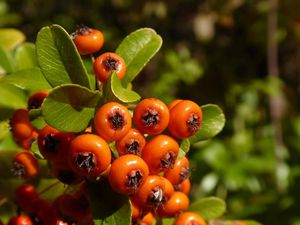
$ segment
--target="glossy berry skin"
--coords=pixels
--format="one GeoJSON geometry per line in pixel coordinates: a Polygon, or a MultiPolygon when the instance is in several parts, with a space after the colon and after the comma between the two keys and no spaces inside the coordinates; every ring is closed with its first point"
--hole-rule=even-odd
{"type": "Polygon", "coordinates": [[[142,217],[142,218],[137,220],[132,223],[135,225],[153,225],[155,221],[155,219],[152,213],[150,212],[147,213],[147,214],[142,217]]]}
{"type": "Polygon", "coordinates": [[[48,125],[46,125],[40,132],[38,138],[38,145],[40,152],[43,156],[46,159],[52,161],[58,161],[65,160],[68,154],[69,147],[70,143],[73,138],[73,133],[61,132],[54,128],[48,125]]]}
{"type": "Polygon", "coordinates": [[[149,98],[142,100],[136,107],[134,111],[133,119],[137,129],[144,133],[151,135],[154,135],[159,134],[164,131],[167,127],[169,122],[169,110],[167,106],[163,102],[158,99],[154,98],[149,98]]]}
{"type": "Polygon", "coordinates": [[[156,174],[166,169],[171,168],[172,168],[177,157],[179,150],[179,146],[177,142],[172,138],[170,136],[164,135],[157,135],[148,142],[147,143],[144,148],[142,153],[142,157],[149,167],[150,173],[155,174],[156,174]]]}
{"type": "Polygon", "coordinates": [[[54,177],[55,177],[60,181],[65,184],[70,185],[75,185],[81,183],[84,179],[84,177],[80,175],[71,169],[68,163],[58,161],[54,161],[51,165],[51,171],[54,177]]]}
{"type": "Polygon", "coordinates": [[[193,212],[185,212],[181,214],[180,214],[177,218],[173,225],[206,225],[206,223],[204,219],[200,216],[197,214],[193,212]]]}
{"type": "Polygon", "coordinates": [[[29,217],[25,215],[19,215],[21,216],[16,216],[11,218],[8,223],[8,225],[33,225],[33,223],[29,217]]]}
{"type": "Polygon", "coordinates": [[[174,185],[180,184],[182,182],[189,177],[189,160],[185,157],[179,159],[178,160],[177,158],[174,164],[174,167],[165,171],[164,176],[166,178],[174,185]]]}
{"type": "Polygon", "coordinates": [[[164,197],[165,183],[163,179],[159,176],[155,175],[149,175],[145,181],[140,187],[139,189],[134,196],[134,199],[143,207],[157,207],[163,203],[164,197]]]}
{"type": "Polygon", "coordinates": [[[178,191],[182,192],[187,195],[190,191],[191,187],[191,184],[190,179],[186,179],[181,183],[179,184],[174,186],[174,188],[177,192],[178,191]]]}
{"type": "Polygon", "coordinates": [[[102,47],[104,43],[104,37],[101,31],[94,29],[86,27],[82,27],[77,30],[74,34],[73,40],[80,55],[85,55],[94,53],[100,50],[102,47]]]}
{"type": "Polygon", "coordinates": [[[98,136],[93,134],[82,134],[73,139],[70,146],[70,150],[68,158],[69,166],[77,173],[82,176],[92,177],[96,177],[98,176],[107,169],[111,162],[111,152],[108,145],[105,140],[98,136]]]}
{"type": "Polygon", "coordinates": [[[183,211],[187,209],[189,205],[189,198],[184,193],[180,192],[174,192],[168,200],[162,205],[158,207],[157,213],[159,216],[166,217],[171,217],[178,213],[183,211]]]}
{"type": "Polygon", "coordinates": [[[117,140],[121,138],[126,135],[126,134],[131,128],[132,122],[130,113],[128,109],[124,106],[116,102],[110,102],[105,104],[97,110],[96,115],[95,113],[94,122],[95,128],[98,134],[107,141],[112,141],[117,140]]]}
{"type": "Polygon", "coordinates": [[[168,105],[168,109],[170,110],[176,105],[180,102],[184,100],[181,99],[176,99],[174,100],[170,103],[168,105]]]}
{"type": "Polygon", "coordinates": [[[12,170],[16,176],[21,177],[27,179],[31,179],[37,176],[39,169],[38,161],[37,160],[31,152],[27,151],[21,151],[16,154],[13,160],[13,166],[12,170]]]}
{"type": "Polygon", "coordinates": [[[39,195],[34,186],[30,184],[22,184],[16,189],[15,194],[15,198],[18,205],[23,211],[28,212],[32,212],[32,204],[35,200],[39,198],[39,195]]]}
{"type": "Polygon", "coordinates": [[[15,111],[10,121],[10,125],[12,130],[13,136],[16,140],[23,140],[27,139],[31,137],[33,132],[35,129],[31,124],[29,118],[29,111],[25,109],[19,109],[15,111]]]}
{"type": "Polygon", "coordinates": [[[114,72],[118,75],[119,79],[122,80],[126,72],[126,65],[124,59],[120,56],[113,52],[107,52],[97,57],[93,65],[93,69],[97,80],[98,80],[103,83],[106,83],[111,73],[114,72]]]}
{"type": "Polygon", "coordinates": [[[193,136],[200,128],[202,121],[202,111],[199,105],[192,101],[187,100],[183,100],[175,105],[170,111],[170,119],[168,127],[168,131],[175,137],[181,139],[187,138],[193,136]]]}
{"type": "Polygon", "coordinates": [[[163,201],[165,202],[166,201],[172,196],[174,192],[174,188],[171,182],[167,179],[163,177],[160,177],[164,180],[165,186],[164,193],[164,197],[163,201]]]}
{"type": "Polygon", "coordinates": [[[48,95],[48,91],[40,91],[38,92],[37,92],[31,95],[28,100],[27,106],[28,110],[35,109],[39,109],[41,106],[44,100],[47,96],[48,95]]]}
{"type": "Polygon", "coordinates": [[[145,137],[136,129],[130,129],[126,134],[125,136],[124,136],[120,139],[116,141],[116,148],[120,155],[129,154],[134,154],[140,156],[141,156],[142,152],[142,150],[144,147],[146,143],[145,137]]]}
{"type": "Polygon", "coordinates": [[[132,214],[131,218],[133,219],[137,219],[138,218],[142,215],[142,211],[140,206],[139,205],[134,199],[130,199],[131,208],[132,210],[132,214]]]}
{"type": "Polygon", "coordinates": [[[142,158],[132,154],[128,154],[119,157],[112,163],[108,178],[110,184],[114,191],[122,194],[129,195],[136,193],[141,185],[144,183],[148,176],[149,170],[147,165],[142,158]]]}

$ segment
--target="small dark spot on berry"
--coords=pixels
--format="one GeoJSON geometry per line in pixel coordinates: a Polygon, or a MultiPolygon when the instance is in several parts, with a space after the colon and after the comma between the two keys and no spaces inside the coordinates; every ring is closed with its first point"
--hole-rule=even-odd
{"type": "Polygon", "coordinates": [[[54,153],[58,151],[57,147],[60,143],[60,140],[55,135],[50,133],[51,134],[49,134],[45,137],[44,144],[45,148],[47,152],[54,153]]]}
{"type": "Polygon", "coordinates": [[[20,177],[20,178],[25,176],[26,174],[26,173],[24,165],[19,163],[15,161],[13,161],[13,166],[11,170],[13,172],[14,176],[20,177]]]}
{"type": "Polygon", "coordinates": [[[113,115],[108,118],[109,122],[110,122],[112,129],[117,130],[117,129],[121,129],[126,124],[126,120],[125,122],[123,115],[121,115],[121,113],[117,111],[118,112],[114,112],[113,115]]]}
{"type": "Polygon", "coordinates": [[[140,156],[141,156],[141,150],[140,143],[136,140],[131,140],[130,143],[126,144],[126,149],[127,153],[134,154],[140,156]]]}
{"type": "Polygon", "coordinates": [[[92,153],[79,153],[76,158],[76,163],[78,166],[79,167],[89,172],[93,169],[96,165],[95,155],[92,153]]]}
{"type": "Polygon", "coordinates": [[[30,110],[32,109],[36,109],[40,108],[43,102],[43,99],[42,101],[38,99],[36,99],[31,102],[30,103],[28,106],[29,111],[30,110]]]}
{"type": "Polygon", "coordinates": [[[144,123],[146,127],[154,126],[159,123],[160,120],[159,115],[157,111],[153,109],[149,109],[143,116],[142,118],[143,122],[144,123]]]}
{"type": "Polygon", "coordinates": [[[155,187],[151,192],[151,193],[148,199],[148,202],[155,205],[157,208],[160,204],[161,206],[163,202],[164,193],[163,195],[163,190],[159,187],[155,187]]]}
{"type": "Polygon", "coordinates": [[[173,168],[175,162],[175,158],[176,158],[174,153],[173,152],[169,152],[160,160],[161,162],[161,164],[164,169],[168,169],[173,168]]]}
{"type": "Polygon", "coordinates": [[[143,176],[139,170],[132,170],[127,176],[127,187],[134,190],[134,192],[137,190],[141,183],[143,176]]]}
{"type": "Polygon", "coordinates": [[[182,182],[190,176],[189,167],[185,166],[183,166],[179,174],[180,176],[180,184],[182,182]]]}
{"type": "Polygon", "coordinates": [[[104,60],[104,64],[105,68],[109,71],[116,71],[118,69],[119,65],[119,61],[116,59],[112,57],[108,57],[104,60]]]}
{"type": "Polygon", "coordinates": [[[186,122],[188,128],[190,132],[194,133],[200,128],[201,122],[201,118],[196,114],[192,114],[186,122]]]}

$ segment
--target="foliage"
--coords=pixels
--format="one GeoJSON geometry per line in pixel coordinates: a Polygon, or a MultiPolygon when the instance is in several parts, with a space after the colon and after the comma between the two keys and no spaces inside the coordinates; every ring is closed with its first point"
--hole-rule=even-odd
{"type": "MultiPolygon", "coordinates": [[[[141,1],[137,2],[132,0],[59,2],[55,1],[25,1],[8,0],[0,2],[0,26],[17,26],[33,41],[37,32],[44,24],[55,23],[61,24],[71,33],[77,24],[85,23],[106,30],[105,36],[109,44],[108,49],[115,49],[125,33],[129,33],[140,27],[150,26],[162,36],[164,43],[161,50],[141,72],[143,74],[135,79],[132,86],[143,96],[157,96],[168,102],[176,98],[194,99],[203,104],[214,102],[221,106],[227,119],[223,132],[219,135],[217,140],[199,143],[189,152],[195,169],[203,172],[192,175],[194,198],[215,194],[225,199],[228,204],[226,215],[231,218],[246,218],[256,219],[266,224],[299,224],[300,219],[298,211],[300,199],[299,190],[300,110],[299,99],[300,95],[299,88],[299,1],[290,0],[280,1],[278,31],[274,34],[278,38],[280,79],[267,79],[266,38],[267,28],[266,19],[269,7],[267,1],[251,0],[206,0],[202,1],[192,0],[187,1],[175,0],[170,3],[166,1],[141,1]],[[282,124],[284,148],[280,151],[285,161],[279,163],[274,152],[274,128],[270,120],[269,96],[279,93],[285,103],[282,124]]],[[[8,62],[14,56],[0,49],[0,55],[6,55],[1,61],[8,70],[13,71],[14,65],[8,62]]],[[[8,118],[14,108],[4,111],[0,107],[2,118],[8,118]]],[[[19,87],[30,89],[31,83],[20,82],[19,87]]],[[[33,82],[44,83],[37,76],[33,82]]],[[[25,104],[21,97],[16,103],[25,104]]],[[[17,82],[8,80],[9,84],[17,82]]]]}

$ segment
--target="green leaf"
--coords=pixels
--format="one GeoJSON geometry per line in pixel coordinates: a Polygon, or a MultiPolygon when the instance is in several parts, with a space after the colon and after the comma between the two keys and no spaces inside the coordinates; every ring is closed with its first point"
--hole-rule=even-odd
{"type": "Polygon", "coordinates": [[[105,180],[98,183],[89,183],[88,188],[90,195],[94,197],[91,200],[91,204],[93,215],[95,225],[131,225],[131,208],[128,197],[114,192],[109,185],[105,180]]]}
{"type": "Polygon", "coordinates": [[[219,217],[223,215],[226,210],[226,205],[224,201],[222,199],[214,197],[206,197],[208,198],[203,198],[199,200],[198,200],[190,205],[189,210],[197,213],[201,216],[206,220],[214,219],[219,217]]]}
{"type": "Polygon", "coordinates": [[[185,157],[186,153],[189,151],[190,147],[190,143],[189,139],[183,139],[180,144],[179,152],[178,157],[179,159],[185,157]]]}
{"type": "Polygon", "coordinates": [[[126,88],[123,87],[121,81],[117,75],[117,74],[113,72],[110,77],[108,81],[105,85],[104,87],[104,91],[106,99],[106,101],[118,101],[124,103],[130,103],[139,101],[141,97],[135,92],[126,88]]]}
{"type": "MultiPolygon", "coordinates": [[[[4,70],[5,74],[9,74],[9,73],[13,72],[14,68],[14,62],[11,53],[6,49],[0,45],[0,68],[2,68],[4,70]]],[[[1,75],[1,70],[0,73],[1,75]]]]}
{"type": "Polygon", "coordinates": [[[32,109],[31,111],[30,109],[29,115],[31,124],[35,127],[40,130],[45,126],[47,125],[47,124],[44,119],[42,115],[41,109],[32,109]]]}
{"type": "Polygon", "coordinates": [[[90,88],[88,74],[79,54],[70,36],[61,26],[57,25],[53,25],[46,27],[42,28],[38,34],[37,38],[36,45],[38,60],[39,64],[44,75],[50,84],[54,87],[64,84],[69,84],[71,83],[78,84],[85,87],[90,88]]]}
{"type": "Polygon", "coordinates": [[[173,225],[175,219],[173,218],[163,218],[162,221],[162,225],[173,225]]]}
{"type": "Polygon", "coordinates": [[[41,154],[39,150],[38,143],[36,139],[32,144],[31,146],[31,150],[36,158],[39,159],[44,159],[44,158],[41,154]]]}
{"type": "Polygon", "coordinates": [[[0,81],[5,83],[9,83],[21,88],[29,91],[32,92],[43,90],[47,90],[51,89],[51,87],[48,82],[44,77],[39,68],[33,68],[31,69],[21,70],[3,77],[0,81]]]}
{"type": "Polygon", "coordinates": [[[95,108],[100,100],[100,96],[99,92],[94,92],[84,87],[74,84],[67,84],[55,88],[50,92],[45,100],[42,105],[42,114],[47,124],[61,131],[70,132],[79,132],[85,129],[94,115],[95,108]]]}
{"type": "Polygon", "coordinates": [[[194,136],[190,138],[190,142],[193,143],[209,139],[217,135],[223,128],[225,124],[225,116],[222,110],[219,106],[212,104],[206,104],[208,105],[204,105],[201,107],[203,114],[203,116],[202,125],[200,129],[194,136]]]}
{"type": "Polygon", "coordinates": [[[125,88],[137,75],[160,48],[162,44],[162,40],[160,36],[152,29],[148,28],[143,28],[135,31],[128,35],[121,43],[116,50],[116,53],[121,56],[124,60],[127,68],[125,76],[122,81],[125,88]]]}
{"type": "Polygon", "coordinates": [[[16,109],[25,108],[27,105],[26,96],[22,90],[10,84],[2,83],[1,81],[0,86],[0,97],[1,95],[0,99],[0,121],[3,120],[8,119],[16,109]]]}
{"type": "Polygon", "coordinates": [[[9,50],[11,50],[15,48],[18,45],[25,41],[25,36],[21,31],[14,29],[10,28],[6,28],[4,29],[0,29],[0,42],[3,47],[9,50]]]}
{"type": "Polygon", "coordinates": [[[17,48],[15,53],[16,69],[17,70],[29,69],[31,68],[38,67],[37,57],[36,54],[35,45],[31,43],[24,43],[17,48]]]}

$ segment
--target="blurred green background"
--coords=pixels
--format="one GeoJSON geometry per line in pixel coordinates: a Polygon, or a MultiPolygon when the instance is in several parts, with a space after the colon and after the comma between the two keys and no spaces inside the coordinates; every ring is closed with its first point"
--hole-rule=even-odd
{"type": "Polygon", "coordinates": [[[188,153],[192,163],[192,198],[215,195],[226,200],[228,207],[225,217],[232,219],[254,219],[266,225],[300,225],[300,13],[300,0],[280,0],[276,8],[276,0],[166,0],[162,1],[106,0],[0,0],[0,27],[14,27],[24,32],[30,41],[34,42],[37,33],[42,26],[57,23],[66,28],[70,33],[74,31],[77,25],[83,24],[101,29],[105,37],[105,50],[113,51],[125,36],[136,29],[143,27],[151,27],[161,35],[164,41],[162,49],[134,82],[134,89],[141,93],[143,97],[155,96],[168,103],[175,98],[193,99],[200,104],[212,103],[220,105],[225,113],[227,120],[224,130],[213,140],[198,144],[188,153]]]}

